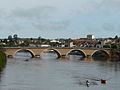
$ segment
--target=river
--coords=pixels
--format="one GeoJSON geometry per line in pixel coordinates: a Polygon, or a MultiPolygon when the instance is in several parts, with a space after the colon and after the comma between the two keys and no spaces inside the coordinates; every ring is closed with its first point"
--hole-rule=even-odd
{"type": "Polygon", "coordinates": [[[120,90],[120,61],[100,60],[85,59],[83,60],[78,59],[79,57],[72,56],[72,58],[68,59],[59,59],[51,58],[52,55],[48,55],[47,58],[32,58],[34,59],[29,58],[27,62],[26,60],[27,56],[20,58],[9,58],[8,57],[6,66],[0,74],[0,90],[120,90]],[[101,84],[100,81],[96,81],[100,79],[104,79],[108,80],[106,84],[101,84]],[[90,83],[90,85],[88,88],[85,83],[87,79],[90,83]]]}

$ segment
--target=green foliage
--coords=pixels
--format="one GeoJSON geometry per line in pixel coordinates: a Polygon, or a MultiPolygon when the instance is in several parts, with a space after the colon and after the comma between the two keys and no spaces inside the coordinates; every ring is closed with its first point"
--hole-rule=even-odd
{"type": "Polygon", "coordinates": [[[7,45],[1,44],[0,47],[5,47],[7,45]]]}
{"type": "Polygon", "coordinates": [[[112,44],[111,47],[113,49],[118,49],[118,46],[114,44],[112,44]]]}
{"type": "Polygon", "coordinates": [[[51,41],[48,39],[41,38],[41,43],[47,43],[51,41]]]}
{"type": "Polygon", "coordinates": [[[119,50],[120,49],[120,45],[118,45],[119,50]]]}
{"type": "Polygon", "coordinates": [[[118,39],[118,38],[117,34],[114,39],[118,39]]]}
{"type": "Polygon", "coordinates": [[[15,41],[16,40],[18,39],[18,35],[16,34],[13,35],[15,41]]]}
{"type": "Polygon", "coordinates": [[[6,56],[1,50],[0,52],[0,70],[5,66],[6,62],[6,56]]]}
{"type": "Polygon", "coordinates": [[[17,46],[13,43],[7,43],[9,44],[4,44],[6,45],[2,44],[1,43],[0,47],[15,47],[17,46]]]}
{"type": "Polygon", "coordinates": [[[110,45],[104,45],[103,48],[110,48],[110,45]]]}
{"type": "Polygon", "coordinates": [[[42,37],[41,42],[45,42],[47,40],[43,38],[42,37]]]}
{"type": "Polygon", "coordinates": [[[8,37],[8,40],[12,41],[12,36],[10,34],[8,37]]]}
{"type": "Polygon", "coordinates": [[[22,47],[26,45],[23,43],[20,44],[16,46],[21,46],[22,47]]]}
{"type": "Polygon", "coordinates": [[[31,40],[25,40],[24,43],[25,45],[29,45],[31,42],[31,40]]]}
{"type": "Polygon", "coordinates": [[[46,39],[46,42],[50,42],[50,40],[48,39],[46,39]]]}
{"type": "Polygon", "coordinates": [[[9,43],[5,45],[8,47],[13,47],[17,46],[13,43],[9,43]]]}

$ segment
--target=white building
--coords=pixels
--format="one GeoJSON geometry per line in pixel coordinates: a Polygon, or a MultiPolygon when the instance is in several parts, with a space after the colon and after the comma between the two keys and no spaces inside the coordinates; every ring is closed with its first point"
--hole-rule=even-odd
{"type": "Polygon", "coordinates": [[[87,37],[87,39],[95,39],[95,36],[92,34],[88,34],[87,37]]]}
{"type": "Polygon", "coordinates": [[[54,43],[61,43],[57,40],[52,40],[49,42],[54,43]]]}
{"type": "Polygon", "coordinates": [[[46,44],[42,44],[41,47],[50,47],[50,45],[46,44]]]}
{"type": "Polygon", "coordinates": [[[72,43],[74,42],[70,42],[70,46],[69,44],[70,47],[74,47],[76,46],[72,43]]]}

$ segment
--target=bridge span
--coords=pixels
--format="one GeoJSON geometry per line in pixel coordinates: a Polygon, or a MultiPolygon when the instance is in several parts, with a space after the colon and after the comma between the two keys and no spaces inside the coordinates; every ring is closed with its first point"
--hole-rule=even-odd
{"type": "Polygon", "coordinates": [[[69,47],[65,48],[59,48],[61,47],[52,48],[48,47],[50,48],[46,47],[48,48],[43,47],[45,48],[41,47],[5,47],[4,50],[7,57],[13,57],[13,54],[14,56],[17,52],[22,51],[27,51],[31,53],[32,57],[36,57],[41,55],[41,54],[45,52],[52,51],[56,52],[56,53],[58,56],[58,58],[67,56],[68,54],[74,51],[78,51],[82,53],[84,56],[85,57],[91,57],[97,52],[104,53],[108,56],[111,57],[111,50],[109,49],[105,49],[91,48],[67,48],[69,47]]]}

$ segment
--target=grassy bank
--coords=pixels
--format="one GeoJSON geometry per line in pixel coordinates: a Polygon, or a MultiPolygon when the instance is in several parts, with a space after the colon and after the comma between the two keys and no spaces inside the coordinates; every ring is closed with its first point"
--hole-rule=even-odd
{"type": "Polygon", "coordinates": [[[6,56],[1,50],[0,52],[0,70],[5,66],[6,62],[6,56]]]}

